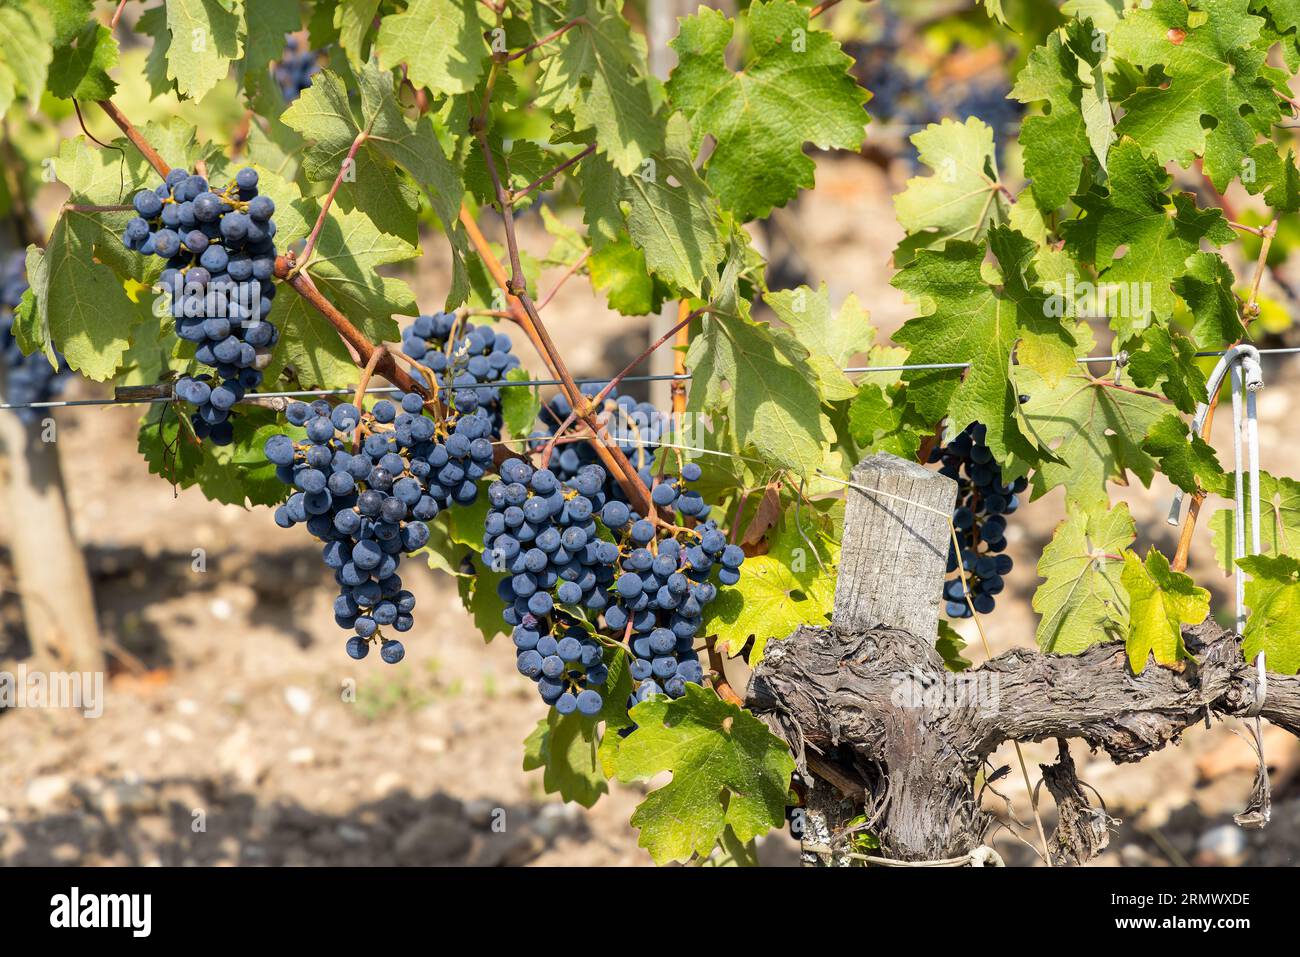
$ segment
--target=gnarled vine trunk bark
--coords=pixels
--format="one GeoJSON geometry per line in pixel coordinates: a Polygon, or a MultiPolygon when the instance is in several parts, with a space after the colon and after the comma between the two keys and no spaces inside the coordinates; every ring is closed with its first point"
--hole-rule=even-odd
{"type": "MultiPolygon", "coordinates": [[[[770,644],[748,687],[747,704],[790,744],[802,775],[813,785],[808,842],[847,851],[850,817],[863,812],[867,828],[881,840],[882,855],[911,863],[961,858],[983,843],[993,820],[978,808],[973,782],[984,760],[1003,742],[1079,738],[1118,761],[1136,761],[1176,740],[1184,729],[1213,715],[1244,717],[1255,712],[1300,736],[1300,678],[1270,675],[1261,701],[1255,668],[1243,658],[1240,638],[1208,622],[1185,631],[1185,640],[1198,661],[1180,672],[1154,666],[1132,675],[1122,641],[1098,644],[1079,655],[1048,655],[1020,648],[960,674],[949,672],[933,645],[953,494],[951,480],[891,456],[874,456],[855,467],[846,513],[844,549],[831,628],[802,627],[783,641],[770,644]]],[[[1105,846],[1105,825],[1089,812],[1063,745],[1062,758],[1044,771],[1049,792],[1063,805],[1051,850],[1056,863],[1083,863],[1105,846]]],[[[818,849],[804,858],[826,860],[826,852],[818,849]]]]}

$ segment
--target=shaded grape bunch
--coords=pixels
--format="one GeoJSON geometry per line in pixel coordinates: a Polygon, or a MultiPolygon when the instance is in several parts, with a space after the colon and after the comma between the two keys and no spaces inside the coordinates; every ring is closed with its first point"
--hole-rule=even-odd
{"type": "Polygon", "coordinates": [[[995,597],[1004,589],[1004,577],[1012,570],[1013,560],[1003,553],[1006,547],[1006,516],[1015,512],[1019,506],[1019,495],[1028,485],[1023,476],[1010,483],[1003,483],[1001,470],[985,442],[986,430],[984,424],[974,423],[948,444],[931,452],[930,461],[941,463],[940,473],[958,482],[958,494],[952,520],[960,547],[960,556],[950,542],[947,565],[948,578],[943,587],[946,614],[951,618],[968,618],[975,612],[988,615],[995,608],[995,597]],[[966,575],[970,598],[968,602],[958,570],[959,562],[966,575]]]}
{"type": "MultiPolygon", "coordinates": [[[[436,377],[440,390],[450,390],[450,405],[458,412],[473,412],[481,408],[492,419],[492,437],[499,437],[502,425],[501,394],[498,386],[475,387],[482,383],[499,381],[520,364],[519,358],[513,354],[511,338],[489,326],[475,326],[458,319],[453,313],[442,312],[432,315],[421,315],[403,331],[402,352],[428,368],[436,377]]],[[[413,376],[423,385],[423,376],[417,372],[413,376]]]]}
{"type": "Polygon", "coordinates": [[[161,187],[137,193],[132,201],[138,216],[128,222],[122,239],[128,249],[160,256],[168,262],[158,281],[171,297],[171,311],[178,337],[195,345],[195,359],[214,372],[180,378],[174,394],[197,407],[191,419],[195,434],[220,446],[233,442],[233,426],[229,419],[232,407],[259,385],[279,333],[268,317],[275,294],[274,202],[257,191],[258,173],[246,167],[223,189],[212,189],[204,177],[174,168],[161,187]]]}
{"type": "MultiPolygon", "coordinates": [[[[58,365],[53,367],[45,355],[35,352],[29,356],[23,354],[13,333],[15,311],[28,287],[25,275],[25,253],[17,250],[7,257],[0,272],[0,361],[4,363],[5,402],[18,405],[52,400],[60,394],[71,376],[70,369],[61,354],[56,354],[58,365]]],[[[21,409],[16,412],[25,422],[34,422],[38,417],[36,409],[21,409]]]]}
{"type": "MultiPolygon", "coordinates": [[[[597,412],[609,435],[637,470],[647,488],[652,484],[651,468],[659,443],[670,424],[669,417],[648,402],[640,402],[613,389],[597,412]]],[[[575,477],[584,466],[598,464],[598,456],[588,441],[561,441],[556,447],[549,466],[563,482],[575,477]]],[[[538,420],[539,428],[530,434],[530,449],[541,451],[569,416],[572,406],[565,395],[559,394],[541,407],[538,420]]],[[[603,490],[608,498],[627,503],[627,498],[613,477],[607,477],[603,490]]],[[[593,398],[603,390],[605,383],[586,383],[579,388],[586,397],[593,398]]],[[[566,430],[565,437],[577,440],[584,436],[584,430],[575,423],[566,430]]]]}
{"type": "Polygon", "coordinates": [[[297,38],[291,37],[286,40],[285,52],[274,69],[275,80],[280,87],[285,101],[291,102],[297,99],[301,93],[311,86],[313,76],[322,69],[322,59],[319,51],[309,50],[301,51],[297,38]]]}
{"type": "Polygon", "coordinates": [[[477,481],[492,463],[489,420],[481,414],[463,415],[441,426],[423,413],[424,400],[416,393],[404,394],[399,407],[387,400],[377,402],[370,413],[361,413],[354,404],[292,403],[285,412],[290,424],[305,428],[306,440],[298,441],[285,434],[272,435],[265,444],[265,457],[275,465],[278,479],[296,490],[275,512],[276,523],[285,529],[302,523],[324,545],[322,555],[341,590],[334,604],[336,624],[355,633],[345,648],[354,659],[365,658],[372,643],[379,642],[381,658],[390,664],[401,660],[405,652],[400,641],[386,637],[384,628],[403,633],[412,628],[414,599],[397,574],[402,554],[424,547],[430,534],[427,522],[452,504],[468,504],[476,498],[477,481]],[[360,424],[360,446],[353,444],[360,424]]]}
{"type": "MultiPolygon", "coordinates": [[[[502,618],[514,628],[518,671],[537,682],[542,699],[562,713],[596,714],[603,705],[608,670],[603,648],[623,649],[630,654],[629,669],[637,685],[628,707],[657,693],[680,698],[687,683],[700,683],[704,672],[693,646],[705,608],[719,593],[710,578],[715,569],[718,583],[734,586],[745,554],[738,546],[728,544],[714,522],[705,520],[692,529],[657,525],[605,493],[607,477],[601,465],[584,464],[572,478],[561,480],[551,469],[536,469],[519,458],[502,463],[500,479],[488,488],[490,508],[485,521],[484,542],[490,561],[508,574],[497,590],[507,605],[502,618]],[[580,622],[598,622],[596,629],[580,622]]],[[[711,507],[685,485],[700,478],[699,466],[687,462],[680,478],[666,478],[652,488],[654,500],[664,513],[685,519],[704,520],[711,507]]]]}

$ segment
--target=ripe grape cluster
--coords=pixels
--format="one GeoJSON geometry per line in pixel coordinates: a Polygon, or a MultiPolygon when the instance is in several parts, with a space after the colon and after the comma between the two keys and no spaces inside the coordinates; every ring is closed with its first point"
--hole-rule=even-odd
{"type": "Polygon", "coordinates": [[[140,191],[132,201],[138,216],[128,222],[122,239],[127,248],[146,254],[156,254],[168,262],[158,281],[171,294],[171,309],[178,337],[195,345],[195,359],[215,372],[178,380],[174,394],[197,407],[191,419],[196,435],[223,446],[234,440],[230,410],[248,391],[259,387],[272,348],[279,339],[278,329],[267,319],[275,293],[274,201],[258,192],[258,173],[246,167],[223,189],[212,189],[204,177],[174,168],[157,189],[140,191]]]}
{"type": "Polygon", "coordinates": [[[959,489],[952,520],[961,547],[959,555],[954,546],[949,546],[947,572],[954,576],[945,582],[943,591],[947,615],[952,618],[968,618],[975,612],[988,615],[995,608],[995,596],[1004,589],[1004,577],[1012,570],[1013,560],[1003,553],[1006,547],[1006,516],[1015,512],[1019,505],[1018,494],[1028,486],[1023,476],[1010,483],[1003,483],[1001,470],[985,442],[986,430],[984,424],[974,423],[949,443],[931,453],[930,462],[941,462],[940,473],[957,481],[959,489]],[[959,564],[966,574],[970,597],[968,602],[958,571],[959,564]]]}
{"type": "Polygon", "coordinates": [[[413,625],[414,599],[397,574],[402,554],[424,547],[430,533],[426,522],[453,504],[468,504],[476,499],[477,483],[492,463],[489,419],[483,414],[462,415],[441,425],[423,413],[424,399],[414,392],[403,395],[399,406],[382,399],[366,414],[350,403],[292,403],[285,412],[290,424],[305,428],[304,442],[279,433],[266,440],[265,453],[281,481],[296,489],[274,515],[278,525],[288,528],[301,523],[323,544],[323,561],[334,570],[340,593],[333,606],[337,625],[356,632],[347,642],[347,653],[357,660],[366,657],[372,642],[379,641],[381,658],[392,664],[406,654],[400,641],[384,636],[383,627],[406,633],[413,625]],[[357,447],[354,442],[357,435],[365,436],[357,447]]]}
{"type": "MultiPolygon", "coordinates": [[[[42,353],[36,352],[29,356],[23,354],[13,334],[14,313],[28,287],[25,275],[25,254],[20,251],[9,254],[0,272],[0,360],[3,364],[6,389],[5,401],[14,404],[48,401],[60,394],[71,374],[67,364],[61,355],[57,355],[59,365],[57,370],[42,353]]],[[[34,409],[18,410],[18,415],[26,421],[33,421],[36,417],[34,409]]]]}
{"type": "MultiPolygon", "coordinates": [[[[669,417],[647,402],[639,402],[630,396],[620,394],[614,388],[595,413],[605,426],[609,435],[636,469],[647,488],[652,482],[650,470],[660,441],[669,426],[669,417]]],[[[598,456],[587,440],[558,443],[549,466],[563,482],[575,477],[584,466],[597,464],[598,456]]],[[[565,395],[559,394],[544,405],[539,414],[539,428],[530,434],[530,447],[537,452],[543,449],[568,417],[573,408],[565,395]]],[[[608,476],[603,489],[607,498],[626,502],[626,498],[616,481],[608,476]]],[[[582,393],[590,399],[596,396],[605,388],[603,383],[586,383],[581,386],[582,393]]],[[[582,429],[571,425],[565,434],[576,438],[582,434],[582,429]]]]}
{"type": "Polygon", "coordinates": [[[493,564],[507,572],[498,592],[507,605],[502,617],[513,629],[518,671],[537,682],[542,699],[562,713],[596,714],[602,709],[608,672],[603,648],[622,648],[631,654],[629,669],[637,688],[628,706],[658,693],[680,698],[687,683],[700,683],[704,672],[693,646],[705,607],[718,595],[712,573],[723,586],[737,583],[744,553],[729,543],[708,516],[711,506],[685,485],[701,477],[698,465],[686,463],[679,478],[667,477],[653,487],[652,496],[662,513],[699,522],[692,528],[657,524],[606,493],[607,476],[600,464],[583,464],[571,478],[561,479],[552,469],[536,469],[523,459],[510,459],[501,465],[500,478],[488,488],[490,508],[485,521],[484,545],[493,564]]]}
{"type": "Polygon", "coordinates": [[[313,76],[322,69],[320,52],[311,50],[300,51],[300,44],[296,38],[290,36],[286,42],[286,49],[274,71],[276,82],[280,85],[285,102],[291,102],[297,99],[300,94],[311,86],[313,76]]]}
{"type": "MultiPolygon", "coordinates": [[[[520,359],[513,354],[511,338],[488,326],[475,326],[458,319],[455,314],[443,312],[432,315],[421,315],[403,331],[402,346],[403,353],[428,368],[435,376],[440,390],[450,390],[450,405],[458,412],[465,413],[482,409],[493,419],[492,437],[499,437],[502,424],[500,387],[478,385],[503,380],[509,372],[520,365],[520,359]]],[[[423,384],[423,377],[417,372],[414,377],[423,384]]]]}

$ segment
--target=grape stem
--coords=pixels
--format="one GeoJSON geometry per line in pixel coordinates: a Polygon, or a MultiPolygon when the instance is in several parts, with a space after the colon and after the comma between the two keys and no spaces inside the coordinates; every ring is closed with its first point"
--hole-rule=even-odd
{"type": "Polygon", "coordinates": [[[568,268],[552,288],[542,299],[537,307],[539,312],[545,309],[550,302],[562,287],[586,262],[591,254],[591,250],[587,249],[568,268]]]}
{"type": "MultiPolygon", "coordinates": [[[[364,398],[374,371],[382,355],[387,353],[387,349],[381,347],[373,351],[365,366],[362,370],[354,397],[354,404],[358,410],[362,410],[364,398]]],[[[363,418],[359,416],[353,435],[353,454],[357,454],[360,450],[362,438],[363,426],[363,418]]]]}
{"type": "Polygon", "coordinates": [[[159,175],[165,180],[171,168],[161,156],[112,101],[106,99],[97,101],[100,107],[119,128],[127,138],[139,151],[159,175]]]}
{"type": "MultiPolygon", "coordinates": [[[[461,206],[460,218],[475,249],[494,280],[506,294],[508,306],[514,320],[524,331],[554,377],[562,381],[564,391],[573,408],[584,408],[587,401],[557,351],[523,286],[514,221],[482,126],[476,122],[475,133],[484,152],[485,159],[503,215],[508,249],[514,276],[509,278],[467,207],[461,206]]],[[[601,460],[627,496],[645,515],[654,512],[649,491],[619,449],[609,439],[603,427],[589,411],[582,419],[592,437],[591,442],[601,460]]]]}
{"type": "Polygon", "coordinates": [[[588,22],[584,17],[578,17],[558,28],[546,36],[523,48],[511,54],[499,55],[501,62],[508,62],[525,56],[529,53],[560,37],[565,33],[577,26],[588,22]]]}
{"type": "MultiPolygon", "coordinates": [[[[653,343],[613,378],[591,401],[592,407],[599,408],[621,381],[661,346],[681,331],[685,330],[694,319],[709,311],[710,306],[704,306],[689,313],[653,343]]],[[[552,436],[543,454],[543,467],[548,463],[555,443],[573,422],[577,414],[577,405],[552,436]]]]}
{"type": "Polygon", "coordinates": [[[291,279],[304,269],[313,254],[321,232],[326,221],[333,202],[349,170],[353,169],[356,155],[361,145],[369,139],[371,126],[366,129],[358,132],[345,158],[341,161],[339,170],[329,191],[322,204],[320,212],[302,252],[298,257],[287,278],[291,279]]]}
{"type": "Polygon", "coordinates": [[[369,364],[373,355],[380,353],[373,371],[407,392],[416,392],[424,396],[428,395],[427,389],[419,385],[402,369],[398,366],[388,351],[376,346],[331,303],[322,295],[308,274],[302,272],[289,279],[291,265],[287,256],[281,256],[276,259],[275,275],[286,282],[328,321],[357,355],[359,364],[369,364]]]}
{"type": "Polygon", "coordinates": [[[574,165],[593,153],[596,149],[595,144],[591,144],[580,152],[518,191],[511,191],[510,195],[512,204],[516,203],[521,199],[525,197],[545,183],[574,165]]]}

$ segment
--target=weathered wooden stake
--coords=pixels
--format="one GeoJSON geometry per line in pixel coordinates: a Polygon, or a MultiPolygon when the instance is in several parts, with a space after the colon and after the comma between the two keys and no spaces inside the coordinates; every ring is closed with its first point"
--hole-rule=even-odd
{"type": "MultiPolygon", "coordinates": [[[[5,530],[14,564],[25,624],[37,667],[96,672],[105,668],[94,605],[93,594],[82,553],[71,529],[56,441],[42,441],[43,421],[26,424],[14,412],[0,411],[0,451],[4,455],[3,505],[7,518],[5,530]]],[[[0,394],[3,394],[3,376],[0,372],[0,394]]]]}
{"type": "Polygon", "coordinates": [[[879,626],[904,628],[919,636],[937,635],[940,599],[950,541],[949,521],[955,502],[957,483],[937,472],[889,454],[879,454],[860,461],[849,477],[856,487],[847,487],[845,520],[832,623],[843,632],[861,632],[879,626]]]}

